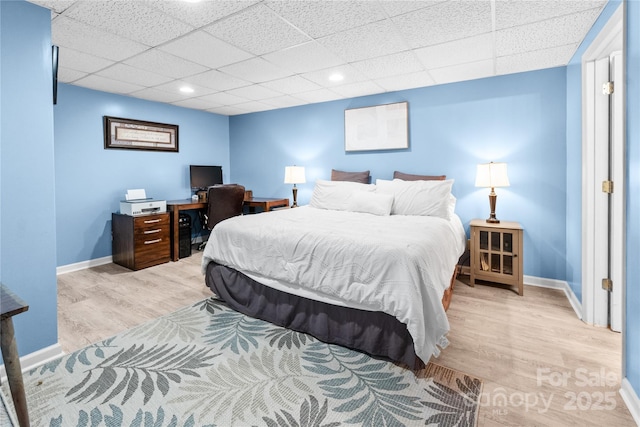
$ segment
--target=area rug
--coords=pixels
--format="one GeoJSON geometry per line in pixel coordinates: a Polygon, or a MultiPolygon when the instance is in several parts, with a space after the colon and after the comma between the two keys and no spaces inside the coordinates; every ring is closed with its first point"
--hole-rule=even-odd
{"type": "Polygon", "coordinates": [[[24,375],[31,426],[151,426],[155,427],[218,426],[415,426],[476,426],[482,383],[479,379],[430,363],[424,370],[415,372],[389,362],[379,360],[349,349],[321,342],[312,337],[251,318],[230,309],[223,303],[211,298],[150,322],[31,370],[24,375]]]}

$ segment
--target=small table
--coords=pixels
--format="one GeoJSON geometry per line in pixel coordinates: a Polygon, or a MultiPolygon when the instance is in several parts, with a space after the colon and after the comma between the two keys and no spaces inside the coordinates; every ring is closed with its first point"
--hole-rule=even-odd
{"type": "Polygon", "coordinates": [[[22,427],[26,427],[30,426],[24,386],[12,319],[13,316],[28,310],[29,306],[4,285],[0,284],[0,327],[2,331],[0,342],[0,346],[7,377],[19,425],[22,427]]]}
{"type": "Polygon", "coordinates": [[[266,212],[278,207],[289,206],[289,198],[272,198],[256,197],[252,197],[244,200],[244,206],[247,206],[250,210],[250,212],[255,212],[256,207],[262,208],[262,210],[266,212]]]}
{"type": "Polygon", "coordinates": [[[170,235],[171,243],[171,257],[172,261],[179,261],[179,212],[185,210],[192,210],[207,209],[207,202],[199,201],[194,201],[191,199],[183,199],[181,200],[172,200],[166,202],[167,208],[171,213],[171,231],[170,235]]]}

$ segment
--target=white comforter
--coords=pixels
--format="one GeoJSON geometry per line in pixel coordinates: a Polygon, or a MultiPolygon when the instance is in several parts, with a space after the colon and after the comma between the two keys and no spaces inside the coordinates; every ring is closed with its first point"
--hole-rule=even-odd
{"type": "Polygon", "coordinates": [[[466,238],[460,219],[456,215],[449,221],[431,216],[378,216],[370,214],[300,207],[298,208],[231,218],[216,225],[205,248],[202,264],[203,273],[211,260],[239,271],[268,286],[294,294],[335,304],[388,313],[407,325],[414,342],[416,353],[425,363],[447,345],[446,334],[450,327],[441,301],[444,291],[448,286],[457,261],[464,250],[466,238]]]}

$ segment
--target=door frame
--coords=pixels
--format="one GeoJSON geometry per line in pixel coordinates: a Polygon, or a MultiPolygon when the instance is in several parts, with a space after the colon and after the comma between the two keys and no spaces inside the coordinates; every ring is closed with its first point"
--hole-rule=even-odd
{"type": "MultiPolygon", "coordinates": [[[[608,307],[608,293],[601,288],[601,277],[596,277],[596,271],[594,267],[597,263],[598,249],[607,243],[601,239],[608,239],[608,233],[596,233],[595,210],[600,185],[595,172],[603,168],[602,163],[609,160],[595,154],[595,95],[595,60],[610,56],[615,51],[623,51],[624,36],[623,27],[623,12],[624,8],[621,4],[582,56],[582,206],[582,320],[587,323],[603,326],[602,319],[607,319],[608,307]]],[[[612,235],[612,245],[624,249],[624,232],[622,236],[612,235]]],[[[624,163],[614,166],[614,171],[625,167],[624,163]]],[[[624,302],[624,281],[617,286],[622,286],[622,297],[624,302]]],[[[623,326],[625,314],[623,309],[623,326]]],[[[621,188],[624,182],[619,182],[621,188]]],[[[613,252],[619,254],[619,250],[613,252]]]]}

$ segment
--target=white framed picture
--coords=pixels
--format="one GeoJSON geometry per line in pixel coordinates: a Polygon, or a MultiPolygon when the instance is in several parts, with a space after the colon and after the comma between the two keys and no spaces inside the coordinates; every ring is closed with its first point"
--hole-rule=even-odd
{"type": "Polygon", "coordinates": [[[400,102],[375,106],[350,109],[345,110],[345,151],[364,151],[398,149],[408,149],[408,102],[400,102]]]}

